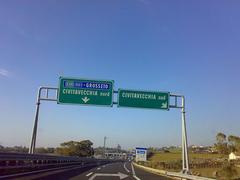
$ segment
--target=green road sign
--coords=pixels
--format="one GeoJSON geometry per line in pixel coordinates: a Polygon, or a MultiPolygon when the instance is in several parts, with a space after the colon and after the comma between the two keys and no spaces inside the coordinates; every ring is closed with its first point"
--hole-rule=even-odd
{"type": "Polygon", "coordinates": [[[82,79],[68,78],[60,77],[59,86],[58,99],[58,103],[63,104],[72,104],[93,105],[112,106],[113,102],[113,81],[101,80],[92,80],[82,79]]]}
{"type": "Polygon", "coordinates": [[[129,107],[144,108],[159,109],[168,110],[169,108],[169,92],[159,92],[147,91],[143,91],[127,90],[119,89],[118,92],[118,106],[121,107],[129,107]]]}

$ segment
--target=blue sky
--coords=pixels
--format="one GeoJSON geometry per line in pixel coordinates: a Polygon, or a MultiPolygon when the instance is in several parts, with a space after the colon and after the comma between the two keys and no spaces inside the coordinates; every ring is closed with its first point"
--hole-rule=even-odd
{"type": "MultiPolygon", "coordinates": [[[[240,73],[240,20],[240,1],[180,1],[136,0],[124,1],[120,0],[98,1],[79,0],[65,1],[14,1],[2,0],[0,4],[0,126],[0,144],[8,146],[17,145],[29,145],[35,109],[37,88],[42,85],[57,86],[59,76],[63,76],[96,79],[107,79],[115,81],[115,89],[122,88],[167,91],[186,95],[186,115],[189,144],[209,145],[213,143],[217,132],[221,131],[227,134],[239,135],[240,73]]],[[[119,144],[124,148],[131,148],[137,146],[147,146],[181,145],[181,115],[179,110],[173,109],[169,111],[120,108],[74,106],[70,105],[58,105],[53,102],[42,102],[41,107],[37,142],[37,146],[56,146],[63,141],[90,139],[96,147],[102,145],[104,136],[108,136],[107,145],[113,147],[119,144]]]]}

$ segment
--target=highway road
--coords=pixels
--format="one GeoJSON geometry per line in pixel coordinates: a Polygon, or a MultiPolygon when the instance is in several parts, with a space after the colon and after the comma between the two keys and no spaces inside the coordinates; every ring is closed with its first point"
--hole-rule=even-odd
{"type": "Polygon", "coordinates": [[[134,166],[133,166],[131,162],[117,162],[115,163],[114,163],[98,166],[81,167],[77,166],[70,167],[66,169],[65,168],[56,170],[54,171],[42,172],[37,174],[31,175],[26,175],[21,177],[17,177],[18,180],[28,180],[32,179],[37,180],[55,180],[53,179],[59,180],[63,180],[67,179],[74,180],[125,180],[168,180],[169,178],[164,177],[153,174],[145,171],[134,166]]]}

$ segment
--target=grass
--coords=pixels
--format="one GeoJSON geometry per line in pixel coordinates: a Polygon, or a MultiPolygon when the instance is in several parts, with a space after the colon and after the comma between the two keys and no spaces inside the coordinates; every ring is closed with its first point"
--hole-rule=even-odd
{"type": "Polygon", "coordinates": [[[219,168],[195,168],[197,169],[192,169],[193,172],[200,172],[201,176],[206,177],[212,178],[216,178],[215,173],[219,170],[221,169],[219,168]]]}
{"type": "MultiPolygon", "coordinates": [[[[174,161],[179,160],[183,159],[182,158],[181,152],[171,152],[169,153],[155,153],[150,159],[149,157],[149,161],[166,162],[174,161]]],[[[226,155],[216,154],[207,154],[203,153],[205,154],[195,153],[189,153],[189,156],[190,160],[194,160],[192,161],[199,159],[212,159],[223,158],[227,158],[227,156],[226,155]]]]}
{"type": "MultiPolygon", "coordinates": [[[[177,150],[178,151],[174,150],[176,151],[172,151],[169,153],[159,152],[154,154],[152,157],[148,159],[150,163],[161,162],[169,162],[178,161],[182,159],[181,151],[177,150]]],[[[215,160],[221,158],[226,158],[229,156],[220,154],[201,153],[189,153],[190,162],[191,161],[196,162],[200,160],[210,159],[215,160]]],[[[202,175],[200,176],[210,177],[214,177],[215,172],[219,170],[218,168],[194,168],[196,169],[191,169],[192,172],[198,172],[202,175]]],[[[174,170],[176,171],[180,171],[180,169],[178,170],[174,170]]],[[[157,166],[156,168],[158,168],[157,166]]]]}

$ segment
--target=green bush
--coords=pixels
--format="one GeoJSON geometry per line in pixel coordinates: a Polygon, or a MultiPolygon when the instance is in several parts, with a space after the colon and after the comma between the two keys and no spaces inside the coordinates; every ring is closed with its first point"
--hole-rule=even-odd
{"type": "Polygon", "coordinates": [[[216,175],[217,179],[222,180],[232,180],[236,178],[238,174],[237,170],[236,169],[233,164],[229,163],[225,165],[221,170],[217,171],[216,175]]]}

